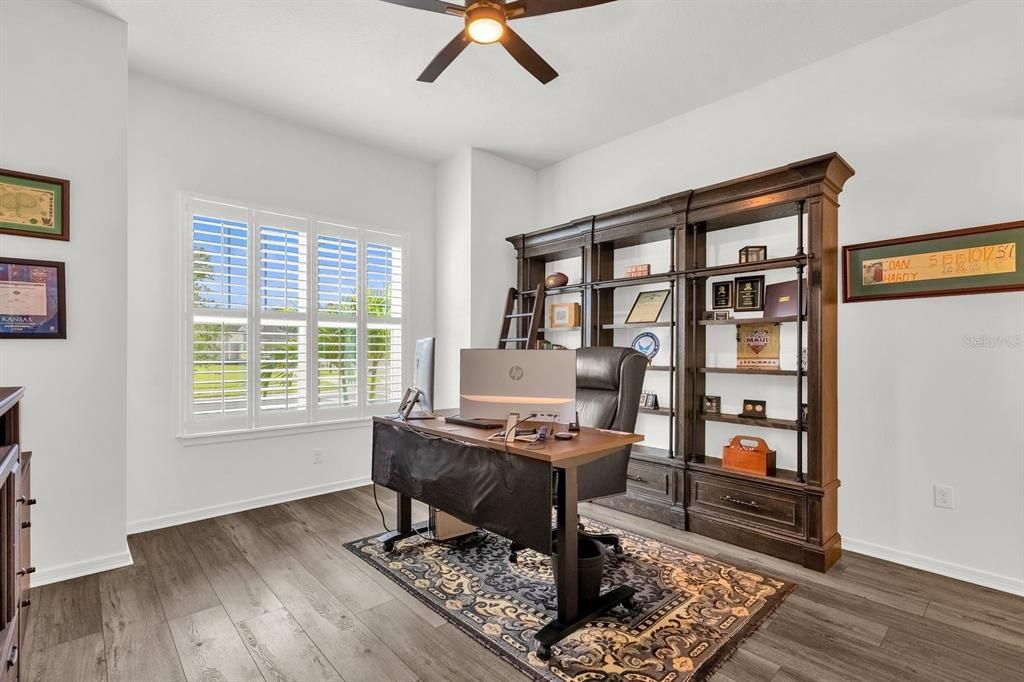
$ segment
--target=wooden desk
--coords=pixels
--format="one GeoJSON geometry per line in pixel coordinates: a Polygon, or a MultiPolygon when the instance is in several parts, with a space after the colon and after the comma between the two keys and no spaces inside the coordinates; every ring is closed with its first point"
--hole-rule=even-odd
{"type": "MultiPolygon", "coordinates": [[[[604,611],[631,599],[634,589],[627,586],[619,586],[607,592],[591,603],[580,604],[578,590],[578,467],[643,440],[641,435],[584,428],[573,440],[550,440],[544,445],[513,442],[508,445],[508,454],[544,463],[554,472],[557,532],[554,550],[558,557],[557,566],[552,566],[558,577],[557,601],[558,617],[535,635],[538,642],[537,656],[544,660],[550,657],[550,647],[604,611]]],[[[476,448],[483,448],[504,454],[504,443],[486,439],[497,431],[447,424],[442,418],[405,422],[385,417],[375,417],[373,422],[408,432],[410,437],[424,434],[476,448]]],[[[426,523],[413,527],[411,520],[411,498],[399,491],[398,496],[397,529],[378,537],[389,552],[396,542],[426,530],[426,523]]],[[[377,441],[375,428],[374,457],[377,458],[377,441]]],[[[465,522],[474,523],[474,519],[464,518],[465,522]]],[[[410,441],[410,447],[415,447],[415,441],[410,441]]]]}

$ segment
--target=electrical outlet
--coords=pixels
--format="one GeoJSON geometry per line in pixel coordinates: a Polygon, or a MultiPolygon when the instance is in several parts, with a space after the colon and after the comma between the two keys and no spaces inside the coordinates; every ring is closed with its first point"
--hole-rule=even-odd
{"type": "Polygon", "coordinates": [[[323,464],[323,455],[322,450],[318,449],[313,449],[313,464],[323,464]]]}
{"type": "Polygon", "coordinates": [[[933,489],[934,499],[934,507],[953,509],[953,488],[949,486],[934,485],[933,489]]]}

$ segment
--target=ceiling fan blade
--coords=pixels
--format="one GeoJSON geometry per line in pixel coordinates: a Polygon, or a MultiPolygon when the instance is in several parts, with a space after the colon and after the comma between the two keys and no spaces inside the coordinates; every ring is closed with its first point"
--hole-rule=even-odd
{"type": "Polygon", "coordinates": [[[505,11],[508,19],[512,19],[536,16],[558,12],[584,8],[607,3],[616,0],[515,0],[506,4],[505,11]]]}
{"type": "Polygon", "coordinates": [[[457,5],[445,2],[441,0],[382,0],[383,2],[411,8],[457,16],[463,16],[465,12],[465,7],[461,5],[457,5]]]}
{"type": "Polygon", "coordinates": [[[439,75],[444,71],[465,48],[471,41],[464,30],[458,33],[445,47],[441,49],[416,80],[423,82],[434,82],[439,75]]]}
{"type": "Polygon", "coordinates": [[[542,83],[546,84],[558,76],[558,73],[515,32],[510,27],[506,26],[500,42],[515,60],[542,83]]]}

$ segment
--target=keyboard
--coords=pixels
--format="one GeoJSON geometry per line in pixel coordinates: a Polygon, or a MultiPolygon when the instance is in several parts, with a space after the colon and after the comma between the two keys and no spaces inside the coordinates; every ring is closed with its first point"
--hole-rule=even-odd
{"type": "Polygon", "coordinates": [[[505,426],[504,422],[491,419],[475,418],[466,418],[458,415],[445,417],[447,423],[475,428],[486,429],[499,429],[505,426]]]}

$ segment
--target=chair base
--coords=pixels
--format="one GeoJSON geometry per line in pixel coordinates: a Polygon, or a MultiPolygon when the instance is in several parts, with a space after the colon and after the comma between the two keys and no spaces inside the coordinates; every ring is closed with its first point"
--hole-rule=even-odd
{"type": "MultiPolygon", "coordinates": [[[[594,533],[587,531],[582,523],[578,523],[578,527],[580,536],[589,538],[611,548],[617,554],[623,554],[623,549],[621,545],[620,538],[616,535],[608,533],[594,533]]],[[[518,559],[518,552],[525,548],[525,546],[515,542],[511,542],[509,550],[509,559],[511,563],[517,563],[518,559]]]]}

